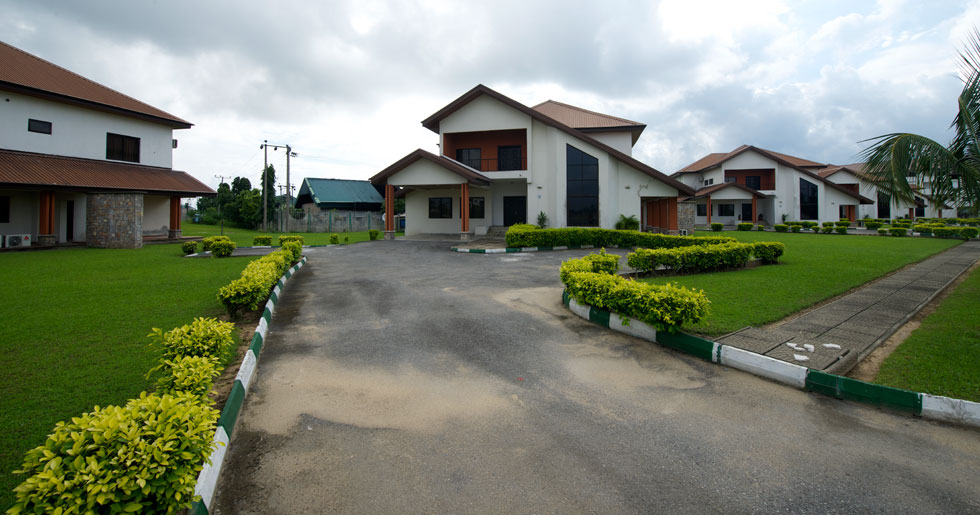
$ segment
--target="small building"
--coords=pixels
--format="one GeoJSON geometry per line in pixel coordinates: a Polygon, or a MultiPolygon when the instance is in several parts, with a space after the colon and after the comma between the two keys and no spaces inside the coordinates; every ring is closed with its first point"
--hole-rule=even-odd
{"type": "Polygon", "coordinates": [[[213,190],[190,175],[172,168],[172,153],[177,144],[173,131],[190,128],[193,124],[0,41],[0,234],[4,243],[31,241],[34,246],[81,241],[92,247],[129,248],[141,247],[144,236],[179,237],[182,198],[216,195],[213,190]]]}
{"type": "Polygon", "coordinates": [[[536,222],[540,214],[547,218],[549,227],[594,227],[613,228],[620,215],[636,217],[642,228],[668,233],[690,233],[693,229],[693,204],[681,205],[677,199],[694,195],[694,189],[631,157],[632,147],[646,125],[550,100],[530,108],[485,86],[478,85],[421,122],[439,137],[439,155],[418,148],[372,177],[371,183],[385,191],[386,212],[392,213],[395,195],[405,194],[406,233],[459,234],[462,239],[486,233],[490,227],[536,222]]]}
{"type": "Polygon", "coordinates": [[[353,232],[384,228],[381,215],[384,199],[374,186],[369,181],[323,178],[305,178],[293,204],[304,211],[301,219],[290,221],[290,228],[295,231],[308,232],[353,232]]]}

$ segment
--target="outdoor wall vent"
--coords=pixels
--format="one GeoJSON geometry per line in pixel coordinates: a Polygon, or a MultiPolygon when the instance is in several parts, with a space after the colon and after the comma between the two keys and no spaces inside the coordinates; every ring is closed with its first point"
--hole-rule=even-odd
{"type": "Polygon", "coordinates": [[[172,139],[172,149],[177,149],[178,147],[178,140],[176,139],[172,139]]]}

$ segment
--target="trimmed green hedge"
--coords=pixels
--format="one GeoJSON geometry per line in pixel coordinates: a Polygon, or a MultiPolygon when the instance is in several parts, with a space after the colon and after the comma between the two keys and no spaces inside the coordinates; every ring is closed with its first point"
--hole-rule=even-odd
{"type": "Polygon", "coordinates": [[[670,249],[637,249],[626,257],[629,266],[641,272],[655,271],[660,265],[675,272],[696,273],[728,268],[744,267],[753,254],[765,263],[775,263],[786,247],[780,242],[768,242],[746,243],[734,242],[710,246],[685,247],[670,249]]]}
{"type": "Polygon", "coordinates": [[[960,236],[966,239],[977,238],[980,233],[980,230],[974,227],[965,227],[960,229],[960,236]]]}
{"type": "Polygon", "coordinates": [[[278,237],[279,246],[283,246],[286,242],[298,242],[302,246],[304,243],[304,237],[300,235],[283,235],[278,237]]]}
{"type": "Polygon", "coordinates": [[[258,309],[260,303],[266,300],[277,281],[289,267],[294,258],[294,253],[284,248],[249,263],[243,271],[241,276],[219,290],[218,298],[226,308],[231,316],[236,316],[239,311],[258,309]]]}
{"type": "Polygon", "coordinates": [[[197,241],[186,241],[181,244],[181,248],[182,252],[186,255],[196,253],[197,249],[197,241]]]}
{"type": "Polygon", "coordinates": [[[653,326],[660,331],[673,332],[682,325],[696,323],[707,316],[710,302],[702,290],[692,290],[672,284],[656,285],[630,280],[614,274],[589,271],[595,264],[583,258],[570,260],[562,264],[561,271],[562,280],[570,296],[579,302],[637,319],[653,326]]]}
{"type": "Polygon", "coordinates": [[[237,246],[236,243],[230,240],[219,240],[211,242],[210,249],[212,257],[223,258],[231,256],[234,250],[237,246]]]}
{"type": "Polygon", "coordinates": [[[230,236],[219,235],[221,236],[217,236],[207,237],[202,239],[202,248],[204,252],[210,251],[212,246],[215,242],[222,241],[231,241],[230,236]]]}
{"type": "Polygon", "coordinates": [[[640,247],[649,248],[673,248],[694,245],[710,245],[737,241],[733,238],[724,236],[697,237],[693,236],[679,236],[624,230],[615,230],[596,228],[551,228],[541,229],[529,224],[519,224],[510,227],[506,234],[506,243],[508,247],[537,247],[582,246],[607,247],[616,246],[624,248],[640,247]]]}
{"type": "Polygon", "coordinates": [[[883,225],[881,222],[873,221],[869,221],[864,223],[865,228],[866,228],[870,230],[876,230],[882,226],[883,225]]]}
{"type": "Polygon", "coordinates": [[[759,224],[756,226],[756,230],[759,231],[765,231],[765,227],[763,224],[759,224]]]}
{"type": "Polygon", "coordinates": [[[257,236],[253,237],[253,246],[271,246],[272,242],[272,236],[268,235],[263,236],[257,236]]]}
{"type": "Polygon", "coordinates": [[[153,345],[163,350],[163,360],[174,360],[189,356],[213,358],[219,358],[229,349],[234,342],[234,324],[230,322],[224,322],[214,318],[206,318],[198,317],[188,324],[173,329],[165,333],[160,328],[153,328],[148,336],[151,340],[153,345]]]}
{"type": "Polygon", "coordinates": [[[369,232],[369,240],[374,241],[378,239],[381,233],[381,231],[376,229],[370,229],[369,232]]]}
{"type": "Polygon", "coordinates": [[[753,224],[749,222],[743,222],[738,224],[737,225],[737,230],[742,231],[751,231],[753,227],[754,224],[753,224]]]}
{"type": "Polygon", "coordinates": [[[773,227],[776,232],[787,232],[789,226],[785,224],[775,224],[773,227]]]}
{"type": "Polygon", "coordinates": [[[898,227],[894,227],[889,229],[888,228],[888,232],[893,236],[900,237],[906,236],[907,230],[906,228],[898,227]]]}
{"type": "Polygon", "coordinates": [[[715,232],[721,232],[724,226],[723,223],[719,223],[715,222],[717,223],[711,223],[710,226],[711,230],[715,232]]]}

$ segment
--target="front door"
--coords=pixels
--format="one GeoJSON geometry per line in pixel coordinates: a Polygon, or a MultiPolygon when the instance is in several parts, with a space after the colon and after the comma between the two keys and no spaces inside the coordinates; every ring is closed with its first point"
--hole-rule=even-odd
{"type": "Polygon", "coordinates": [[[526,196],[505,196],[503,199],[504,225],[507,226],[526,223],[527,217],[526,196]]]}
{"type": "Polygon", "coordinates": [[[752,219],[752,207],[751,203],[741,203],[741,222],[750,222],[755,223],[755,220],[752,219]]]}

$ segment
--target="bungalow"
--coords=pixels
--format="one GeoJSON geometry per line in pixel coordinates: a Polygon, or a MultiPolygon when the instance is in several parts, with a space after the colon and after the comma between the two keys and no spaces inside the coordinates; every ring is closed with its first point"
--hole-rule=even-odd
{"type": "Polygon", "coordinates": [[[396,191],[405,196],[406,234],[432,233],[459,234],[462,239],[486,233],[491,226],[508,226],[519,223],[536,222],[542,213],[550,227],[613,227],[621,215],[636,217],[646,230],[678,234],[693,231],[693,204],[679,203],[679,198],[694,195],[694,189],[631,157],[632,148],[646,125],[550,100],[530,108],[483,85],[478,85],[421,122],[423,126],[439,135],[439,155],[418,148],[372,177],[369,182],[385,190],[386,230],[388,238],[393,234],[393,207],[396,191]]]}
{"type": "Polygon", "coordinates": [[[925,216],[926,200],[922,197],[916,197],[915,202],[911,203],[898,199],[893,199],[885,193],[878,190],[871,178],[864,174],[864,163],[856,163],[847,165],[836,166],[830,165],[818,171],[820,176],[834,183],[852,190],[874,200],[873,204],[859,206],[856,212],[842,206],[840,210],[840,219],[851,219],[876,218],[887,219],[903,217],[913,218],[925,216]]]}
{"type": "Polygon", "coordinates": [[[770,224],[796,220],[835,221],[842,217],[856,219],[859,206],[874,205],[875,201],[864,196],[856,184],[839,184],[820,175],[819,171],[828,167],[824,164],[747,145],[743,145],[728,153],[712,153],[673,173],[672,177],[697,190],[690,200],[696,202],[696,224],[705,225],[716,222],[732,225],[743,222],[770,224]]]}
{"type": "Polygon", "coordinates": [[[131,248],[142,246],[144,236],[179,237],[181,232],[181,198],[216,194],[213,190],[185,172],[172,170],[172,153],[177,144],[172,131],[192,127],[189,122],[85,78],[0,41],[0,232],[4,246],[82,242],[95,247],[131,248]]]}
{"type": "Polygon", "coordinates": [[[309,232],[351,232],[382,228],[381,210],[385,200],[369,181],[320,178],[305,178],[302,183],[294,204],[304,212],[302,218],[290,223],[290,229],[309,232]]]}

